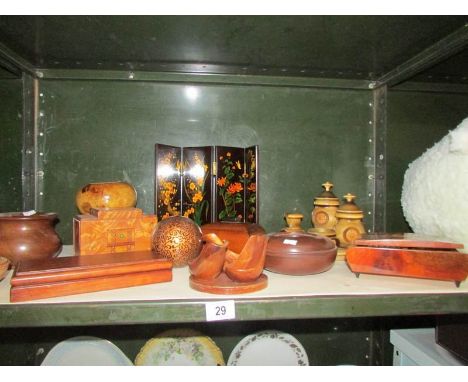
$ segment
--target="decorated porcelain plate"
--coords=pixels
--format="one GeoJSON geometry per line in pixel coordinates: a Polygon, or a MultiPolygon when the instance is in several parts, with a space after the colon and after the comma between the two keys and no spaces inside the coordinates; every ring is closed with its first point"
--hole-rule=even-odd
{"type": "Polygon", "coordinates": [[[188,329],[167,330],[156,337],[149,340],[141,349],[135,360],[135,365],[140,366],[184,366],[212,366],[225,364],[221,350],[220,350],[212,339],[196,331],[188,329]]]}
{"type": "Polygon", "coordinates": [[[230,355],[228,362],[228,366],[306,366],[309,364],[306,351],[297,339],[291,335],[283,332],[271,330],[267,330],[252,334],[242,339],[236,346],[230,355]]]}
{"type": "Polygon", "coordinates": [[[59,343],[53,347],[44,359],[41,365],[44,366],[132,366],[132,363],[118,347],[111,342],[100,338],[88,336],[80,336],[78,337],[73,337],[59,343]]]}

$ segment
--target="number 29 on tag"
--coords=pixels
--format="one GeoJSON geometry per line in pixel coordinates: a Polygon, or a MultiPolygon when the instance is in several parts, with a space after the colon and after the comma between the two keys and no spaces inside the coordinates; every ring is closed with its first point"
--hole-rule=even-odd
{"type": "Polygon", "coordinates": [[[209,321],[227,320],[235,318],[235,304],[234,300],[227,300],[225,301],[219,301],[207,302],[205,303],[206,311],[206,320],[209,321]]]}

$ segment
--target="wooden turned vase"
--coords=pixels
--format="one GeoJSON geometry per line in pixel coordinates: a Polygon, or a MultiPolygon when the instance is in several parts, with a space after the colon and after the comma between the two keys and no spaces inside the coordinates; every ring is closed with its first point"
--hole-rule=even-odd
{"type": "Polygon", "coordinates": [[[103,182],[101,183],[90,183],[80,189],[76,194],[75,200],[78,210],[83,214],[89,214],[91,208],[128,208],[135,207],[137,202],[137,193],[133,186],[125,182],[103,182]]]}
{"type": "Polygon", "coordinates": [[[51,258],[59,254],[62,247],[61,241],[54,228],[58,216],[54,213],[36,213],[30,216],[26,216],[22,213],[0,213],[0,256],[9,259],[14,265],[23,260],[27,260],[51,258]]]}

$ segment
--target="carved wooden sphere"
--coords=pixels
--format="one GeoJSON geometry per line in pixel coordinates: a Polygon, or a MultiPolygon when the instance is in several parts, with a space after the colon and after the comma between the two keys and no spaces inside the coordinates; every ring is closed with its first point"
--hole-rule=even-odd
{"type": "Polygon", "coordinates": [[[202,233],[200,227],[193,221],[186,217],[177,216],[170,217],[160,221],[157,225],[153,233],[152,242],[152,249],[157,256],[173,260],[173,267],[179,267],[187,265],[189,261],[198,256],[202,247],[202,233]]]}

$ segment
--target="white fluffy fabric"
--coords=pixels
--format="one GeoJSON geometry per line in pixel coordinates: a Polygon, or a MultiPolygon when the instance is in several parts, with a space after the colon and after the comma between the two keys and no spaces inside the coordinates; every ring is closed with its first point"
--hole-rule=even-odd
{"type": "Polygon", "coordinates": [[[454,130],[450,132],[441,140],[410,164],[404,176],[402,195],[401,201],[404,215],[410,226],[415,233],[439,236],[465,245],[463,252],[468,253],[468,117],[454,130]]]}

